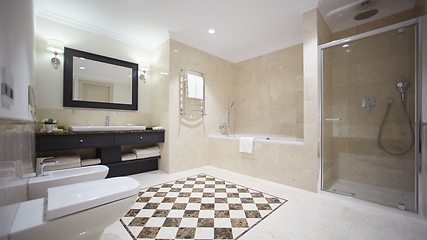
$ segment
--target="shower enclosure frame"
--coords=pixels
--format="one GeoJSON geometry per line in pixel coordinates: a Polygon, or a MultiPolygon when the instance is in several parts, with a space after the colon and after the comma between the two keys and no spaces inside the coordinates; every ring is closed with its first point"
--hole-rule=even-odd
{"type": "MultiPolygon", "coordinates": [[[[323,96],[323,49],[343,44],[348,42],[374,36],[386,32],[399,29],[400,28],[416,24],[415,29],[415,70],[415,117],[414,121],[415,129],[414,128],[415,136],[415,170],[415,213],[421,214],[421,217],[427,220],[427,215],[423,212],[427,212],[427,207],[427,203],[421,204],[419,203],[427,202],[427,199],[422,199],[422,195],[421,195],[423,184],[427,184],[427,178],[426,173],[423,173],[421,168],[423,159],[422,160],[420,151],[421,143],[420,129],[421,125],[421,105],[422,101],[421,97],[422,85],[422,48],[423,46],[422,35],[423,24],[422,17],[420,17],[385,27],[360,34],[326,43],[318,46],[318,72],[319,76],[318,87],[319,91],[318,96],[319,103],[318,122],[320,129],[318,139],[319,142],[318,147],[319,167],[320,175],[318,183],[318,192],[323,194],[338,195],[342,195],[323,190],[323,167],[324,124],[323,105],[324,107],[323,96]]],[[[351,196],[343,195],[342,196],[356,199],[360,199],[351,196]]],[[[359,200],[370,202],[372,201],[361,199],[359,200]]],[[[426,47],[427,43],[423,45],[426,47]]]]}

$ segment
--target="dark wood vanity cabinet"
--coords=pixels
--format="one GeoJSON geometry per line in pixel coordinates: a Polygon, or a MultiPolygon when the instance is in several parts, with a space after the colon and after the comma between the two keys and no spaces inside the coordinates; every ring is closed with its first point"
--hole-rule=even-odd
{"type": "Polygon", "coordinates": [[[89,148],[96,148],[96,157],[101,159],[101,164],[106,165],[110,168],[107,177],[112,177],[129,175],[158,169],[158,160],[161,156],[125,161],[121,161],[121,146],[126,145],[164,143],[164,130],[157,131],[151,130],[147,130],[143,131],[131,131],[109,132],[75,132],[53,133],[36,133],[36,152],[56,151],[89,148]]]}

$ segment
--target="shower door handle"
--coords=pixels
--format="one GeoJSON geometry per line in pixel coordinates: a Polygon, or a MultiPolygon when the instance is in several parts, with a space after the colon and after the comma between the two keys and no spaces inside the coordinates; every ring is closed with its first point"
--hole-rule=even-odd
{"type": "Polygon", "coordinates": [[[325,121],[341,121],[341,118],[336,118],[334,119],[325,119],[325,121]]]}

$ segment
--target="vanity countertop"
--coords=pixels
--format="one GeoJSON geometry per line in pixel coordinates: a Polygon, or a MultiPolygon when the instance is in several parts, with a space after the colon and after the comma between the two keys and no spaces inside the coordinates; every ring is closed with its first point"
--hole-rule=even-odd
{"type": "Polygon", "coordinates": [[[165,132],[165,130],[163,129],[161,130],[130,130],[110,131],[73,131],[57,132],[53,132],[49,133],[45,132],[38,132],[34,134],[37,136],[41,136],[60,135],[72,135],[91,134],[100,134],[119,133],[140,133],[159,132],[165,132]]]}

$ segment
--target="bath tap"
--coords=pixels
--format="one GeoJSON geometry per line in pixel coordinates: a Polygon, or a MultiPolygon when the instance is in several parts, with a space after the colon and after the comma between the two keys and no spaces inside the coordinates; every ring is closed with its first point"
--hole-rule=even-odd
{"type": "Polygon", "coordinates": [[[109,126],[109,124],[110,120],[111,120],[109,116],[106,116],[105,125],[105,126],[109,126]]]}
{"type": "Polygon", "coordinates": [[[44,168],[45,166],[59,164],[59,162],[57,161],[46,163],[44,163],[44,161],[49,159],[53,159],[53,157],[45,157],[43,158],[37,158],[36,161],[36,176],[43,176],[44,174],[44,168]]]}

